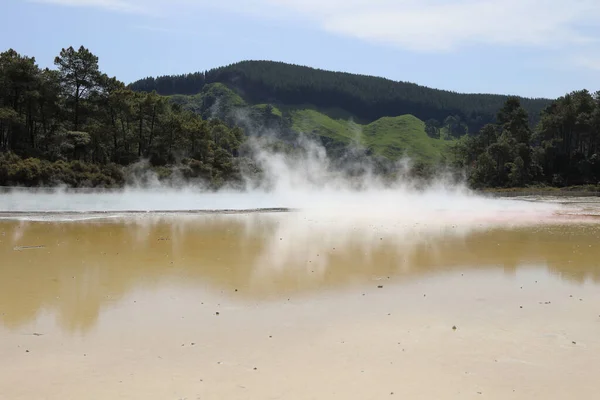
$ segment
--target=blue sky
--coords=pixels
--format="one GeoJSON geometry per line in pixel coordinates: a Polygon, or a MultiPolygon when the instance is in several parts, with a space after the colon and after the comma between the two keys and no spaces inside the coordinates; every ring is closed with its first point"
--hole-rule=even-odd
{"type": "Polygon", "coordinates": [[[289,62],[327,69],[375,75],[454,91],[516,94],[531,97],[556,97],[576,89],[600,90],[600,0],[229,0],[2,0],[3,21],[0,25],[0,51],[12,48],[26,55],[35,56],[40,65],[52,67],[53,58],[63,47],[84,45],[99,57],[101,70],[127,83],[146,76],[194,72],[248,59],[265,59],[289,62]]]}

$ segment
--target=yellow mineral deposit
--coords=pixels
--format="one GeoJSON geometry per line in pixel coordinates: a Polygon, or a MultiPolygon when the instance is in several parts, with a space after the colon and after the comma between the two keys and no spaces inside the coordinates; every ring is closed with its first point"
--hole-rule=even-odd
{"type": "Polygon", "coordinates": [[[0,399],[131,399],[374,399],[387,398],[434,399],[596,399],[600,358],[600,228],[597,217],[600,203],[588,200],[565,204],[539,199],[512,208],[468,206],[462,214],[458,209],[392,213],[384,207],[361,215],[351,206],[287,212],[218,213],[70,214],[4,213],[0,222],[0,399]]]}

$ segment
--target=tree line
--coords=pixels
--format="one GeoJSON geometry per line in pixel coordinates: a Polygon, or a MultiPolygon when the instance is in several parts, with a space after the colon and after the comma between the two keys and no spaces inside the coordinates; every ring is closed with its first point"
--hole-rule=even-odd
{"type": "Polygon", "coordinates": [[[203,180],[214,186],[239,177],[239,150],[245,136],[239,127],[231,127],[217,119],[205,120],[200,116],[173,103],[155,91],[145,92],[133,91],[122,82],[101,72],[99,68],[98,58],[83,46],[78,49],[71,47],[63,49],[54,61],[56,69],[40,68],[33,57],[24,56],[11,49],[0,53],[0,185],[35,185],[63,183],[73,186],[122,186],[126,177],[123,168],[145,159],[164,176],[172,175],[174,170],[165,166],[178,165],[177,171],[186,178],[203,180]]]}
{"type": "MultiPolygon", "coordinates": [[[[212,110],[228,86],[257,102],[308,102],[318,106],[343,108],[362,118],[370,119],[387,114],[412,113],[426,121],[426,132],[437,138],[443,133],[459,138],[453,149],[454,166],[466,169],[473,187],[504,187],[543,184],[557,187],[600,183],[600,92],[576,91],[552,101],[489,95],[461,95],[378,78],[324,71],[272,62],[247,62],[202,73],[143,80],[129,86],[100,71],[98,57],[83,47],[62,49],[54,61],[55,69],[40,68],[33,57],[24,56],[11,49],[0,53],[0,185],[49,185],[62,183],[72,186],[122,186],[141,160],[146,160],[159,177],[166,178],[178,176],[218,187],[226,182],[241,182],[241,169],[250,166],[251,160],[242,157],[245,131],[233,121],[203,116],[176,100],[160,95],[172,93],[196,93],[212,82],[226,82],[221,86],[212,85],[202,97],[203,107],[212,110]]],[[[251,123],[258,121],[269,129],[288,133],[293,142],[290,120],[275,117],[270,106],[255,110],[251,123]]],[[[248,126],[247,131],[258,131],[256,126],[248,126]]],[[[340,148],[340,159],[346,153],[340,148]]],[[[242,102],[233,98],[229,103],[242,102]]]]}
{"type": "MultiPolygon", "coordinates": [[[[464,131],[475,132],[488,123],[495,122],[495,114],[509,96],[486,94],[461,94],[449,91],[433,89],[407,82],[399,82],[376,77],[339,72],[335,72],[278,62],[264,61],[245,61],[227,66],[193,74],[152,78],[146,78],[130,84],[130,88],[137,91],[155,91],[164,95],[199,93],[204,85],[217,82],[223,83],[233,88],[252,104],[269,103],[293,105],[308,104],[323,108],[340,108],[369,123],[382,117],[411,114],[424,121],[435,120],[441,125],[450,116],[456,121],[449,121],[464,131]]],[[[530,115],[530,124],[537,123],[539,114],[551,101],[547,99],[534,99],[520,98],[521,103],[530,115]]]]}
{"type": "Polygon", "coordinates": [[[496,123],[485,125],[477,134],[463,136],[454,148],[455,162],[458,167],[467,169],[471,185],[475,187],[521,187],[529,185],[547,185],[557,187],[580,185],[600,185],[600,92],[591,93],[585,89],[569,93],[557,99],[542,111],[539,122],[532,129],[528,123],[529,116],[518,98],[509,98],[497,114],[496,123]]]}

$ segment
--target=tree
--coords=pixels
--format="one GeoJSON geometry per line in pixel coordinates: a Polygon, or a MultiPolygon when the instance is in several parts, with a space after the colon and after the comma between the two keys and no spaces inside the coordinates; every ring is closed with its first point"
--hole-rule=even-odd
{"type": "Polygon", "coordinates": [[[449,133],[454,137],[460,137],[467,133],[468,129],[465,123],[461,120],[460,116],[456,115],[452,115],[447,117],[444,121],[444,125],[448,130],[449,133]]]}
{"type": "MultiPolygon", "coordinates": [[[[431,119],[442,121],[449,115],[458,115],[467,127],[469,132],[476,132],[487,123],[493,123],[497,112],[506,100],[508,96],[481,94],[463,94],[432,89],[406,82],[397,82],[382,78],[338,72],[327,71],[301,66],[269,61],[245,61],[208,71],[184,75],[164,76],[156,78],[145,78],[130,85],[131,90],[150,92],[155,89],[160,95],[195,94],[203,90],[203,86],[217,83],[233,88],[248,101],[254,104],[280,103],[285,104],[311,104],[321,109],[340,108],[362,120],[372,122],[382,117],[411,114],[424,121],[431,119]]],[[[549,99],[523,99],[520,100],[531,116],[530,124],[537,122],[540,111],[550,103],[549,99]]]]}
{"type": "Polygon", "coordinates": [[[479,188],[483,187],[492,186],[497,180],[497,171],[495,163],[493,159],[489,153],[485,152],[478,157],[476,162],[475,167],[470,177],[470,182],[474,187],[479,188]]]}
{"type": "Polygon", "coordinates": [[[238,157],[238,149],[245,136],[241,130],[214,119],[210,122],[204,121],[201,116],[176,104],[154,92],[142,93],[133,92],[115,78],[110,78],[99,70],[97,57],[84,47],[75,50],[71,47],[63,50],[56,59],[57,70],[40,69],[33,58],[21,55],[12,49],[0,54],[0,164],[0,184],[25,184],[30,185],[63,183],[74,186],[116,185],[124,183],[123,170],[113,162],[124,166],[149,157],[153,166],[163,166],[160,176],[167,176],[185,163],[195,166],[193,176],[201,178],[210,184],[217,185],[229,179],[240,180],[238,157]]]}
{"type": "Polygon", "coordinates": [[[498,131],[497,127],[493,124],[486,124],[480,131],[478,136],[481,138],[483,148],[487,148],[494,143],[498,141],[498,131]]]}
{"type": "Polygon", "coordinates": [[[77,51],[72,47],[61,50],[60,55],[56,57],[54,62],[58,68],[63,86],[70,99],[73,103],[73,123],[74,131],[78,131],[80,123],[80,106],[83,99],[90,95],[93,91],[99,87],[100,79],[101,75],[99,71],[98,58],[82,45],[77,51]]]}
{"type": "Polygon", "coordinates": [[[425,123],[425,131],[427,135],[433,138],[440,138],[440,124],[438,120],[434,119],[428,119],[425,123]]]}
{"type": "Polygon", "coordinates": [[[510,137],[518,143],[529,143],[531,139],[531,133],[528,121],[528,115],[525,109],[521,106],[519,97],[510,97],[497,114],[497,122],[501,129],[509,133],[510,137]]]}

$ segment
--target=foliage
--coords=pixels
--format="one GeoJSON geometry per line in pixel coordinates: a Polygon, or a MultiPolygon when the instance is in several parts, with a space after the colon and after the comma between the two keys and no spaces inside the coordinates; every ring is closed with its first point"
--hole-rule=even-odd
{"type": "MultiPolygon", "coordinates": [[[[478,131],[484,124],[495,122],[495,113],[507,99],[507,96],[484,94],[461,94],[453,92],[433,89],[406,82],[398,82],[382,78],[338,72],[334,72],[278,62],[262,61],[246,61],[195,74],[147,78],[133,83],[129,86],[136,91],[155,91],[164,95],[200,93],[205,84],[222,83],[232,88],[250,104],[273,103],[283,105],[313,104],[320,109],[340,108],[367,122],[372,122],[383,117],[411,114],[424,121],[431,119],[444,121],[449,117],[455,118],[452,133],[455,137],[465,131],[478,131]]],[[[551,102],[545,99],[529,99],[521,98],[520,101],[531,117],[531,123],[536,122],[540,111],[551,102]]]]}
{"type": "Polygon", "coordinates": [[[390,173],[389,164],[406,154],[418,162],[421,173],[431,174],[431,165],[452,157],[455,166],[466,169],[473,187],[580,186],[596,187],[600,182],[600,93],[592,94],[585,90],[572,92],[554,101],[481,94],[461,94],[373,77],[333,72],[274,62],[245,62],[194,74],[144,79],[129,86],[101,72],[97,57],[84,47],[77,49],[70,47],[62,50],[55,60],[56,70],[39,68],[34,58],[22,55],[11,49],[0,53],[0,185],[55,185],[112,187],[123,185],[142,160],[162,180],[194,180],[215,188],[230,182],[242,182],[241,171],[260,172],[252,160],[243,157],[245,135],[275,134],[277,146],[293,151],[299,132],[318,139],[340,164],[368,158],[384,173],[390,173]]]}
{"type": "Polygon", "coordinates": [[[35,158],[23,159],[13,153],[0,153],[0,186],[44,186],[65,185],[73,187],[98,187],[109,188],[121,186],[124,182],[124,177],[122,168],[112,163],[101,165],[85,163],[78,161],[67,162],[62,160],[52,162],[35,158]]]}
{"type": "MultiPolygon", "coordinates": [[[[110,186],[123,184],[123,177],[112,173],[117,170],[115,164],[125,166],[146,158],[154,166],[174,165],[187,158],[203,163],[203,178],[212,183],[239,178],[235,161],[244,138],[243,132],[238,128],[233,128],[219,120],[203,120],[202,116],[154,92],[133,92],[115,78],[110,78],[100,71],[97,57],[84,47],[77,49],[70,47],[62,50],[55,60],[57,70],[39,69],[34,58],[23,56],[11,49],[0,54],[0,153],[3,157],[2,184],[46,185],[60,182],[70,185],[110,186]]],[[[211,93],[216,103],[219,94],[216,87],[211,93]]]]}
{"type": "Polygon", "coordinates": [[[452,150],[457,166],[469,169],[471,184],[476,187],[521,187],[531,185],[550,185],[559,187],[577,185],[596,185],[600,183],[600,92],[593,95],[585,90],[573,92],[561,97],[551,104],[542,112],[540,121],[532,132],[528,124],[528,116],[517,98],[509,98],[497,115],[497,124],[489,124],[483,127],[477,135],[465,137],[458,141],[452,150]]]}
{"type": "Polygon", "coordinates": [[[396,160],[404,155],[410,155],[419,163],[432,164],[438,162],[446,152],[449,142],[437,140],[446,129],[438,124],[438,136],[434,138],[427,137],[425,124],[414,116],[408,115],[390,118],[382,118],[369,124],[359,120],[352,115],[338,108],[322,109],[310,104],[277,106],[267,103],[250,106],[236,93],[224,84],[207,84],[202,92],[193,96],[175,95],[170,98],[185,109],[193,110],[208,118],[215,116],[232,124],[242,126],[249,135],[265,135],[274,136],[288,142],[293,142],[299,134],[303,134],[321,143],[326,149],[331,158],[347,157],[347,153],[355,151],[356,146],[364,148],[365,156],[383,156],[390,160],[396,160]],[[215,101],[212,93],[219,93],[215,101]],[[216,109],[212,104],[219,104],[216,109]]]}

